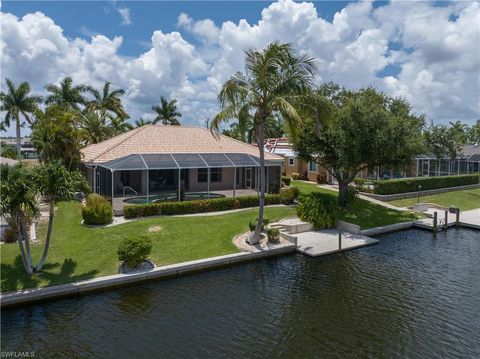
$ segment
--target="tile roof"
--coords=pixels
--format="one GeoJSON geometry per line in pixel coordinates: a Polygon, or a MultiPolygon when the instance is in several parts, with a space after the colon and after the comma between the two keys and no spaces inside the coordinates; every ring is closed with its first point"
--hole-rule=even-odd
{"type": "MultiPolygon", "coordinates": [[[[234,139],[224,135],[219,134],[214,136],[209,129],[200,127],[147,125],[133,129],[127,132],[104,141],[100,143],[87,146],[81,150],[82,160],[86,163],[102,163],[127,156],[132,154],[191,153],[244,153],[255,156],[259,155],[258,148],[234,139]]],[[[278,160],[282,158],[274,154],[265,153],[265,159],[278,160]]]]}

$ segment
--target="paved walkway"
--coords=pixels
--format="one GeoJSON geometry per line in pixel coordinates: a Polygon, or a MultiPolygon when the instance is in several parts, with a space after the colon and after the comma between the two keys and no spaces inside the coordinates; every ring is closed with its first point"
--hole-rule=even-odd
{"type": "Polygon", "coordinates": [[[341,249],[339,246],[338,229],[323,229],[325,230],[303,232],[295,234],[297,238],[297,251],[310,256],[315,257],[329,254],[348,250],[378,243],[378,240],[359,234],[354,234],[347,232],[342,232],[341,243],[341,249]]]}

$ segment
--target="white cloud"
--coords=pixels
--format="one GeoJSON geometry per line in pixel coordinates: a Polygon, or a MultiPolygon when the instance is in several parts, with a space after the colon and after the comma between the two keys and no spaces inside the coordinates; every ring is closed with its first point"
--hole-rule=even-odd
{"type": "Polygon", "coordinates": [[[183,122],[202,125],[207,117],[213,117],[217,110],[216,96],[221,85],[235,71],[243,69],[243,50],[251,47],[262,48],[272,41],[293,42],[300,52],[307,52],[317,59],[319,67],[319,81],[333,81],[345,86],[355,88],[372,85],[394,96],[404,96],[417,110],[437,122],[445,122],[458,119],[470,122],[480,117],[479,101],[480,93],[480,10],[478,2],[453,3],[438,8],[427,2],[410,3],[397,1],[375,8],[368,2],[350,3],[329,21],[319,16],[317,10],[323,3],[297,3],[290,0],[282,0],[265,7],[257,23],[250,24],[245,19],[235,23],[227,21],[218,26],[210,19],[194,19],[183,12],[177,19],[178,32],[165,33],[159,29],[153,33],[146,51],[133,58],[126,58],[118,54],[123,41],[121,35],[112,39],[92,32],[90,40],[68,38],[54,21],[38,11],[20,18],[2,12],[0,42],[2,75],[18,81],[29,80],[36,92],[42,92],[46,83],[55,82],[69,74],[75,81],[99,86],[106,80],[126,90],[125,103],[134,120],[150,112],[151,105],[158,103],[161,95],[178,99],[183,122]],[[388,76],[379,76],[387,65],[394,65],[399,71],[388,76]],[[183,38],[181,31],[190,33],[198,41],[190,43],[183,38]],[[391,43],[397,43],[395,49],[388,48],[391,43]]]}
{"type": "Polygon", "coordinates": [[[132,24],[131,15],[131,10],[132,9],[124,7],[126,8],[118,8],[117,10],[120,15],[122,20],[121,25],[130,25],[132,24]]]}

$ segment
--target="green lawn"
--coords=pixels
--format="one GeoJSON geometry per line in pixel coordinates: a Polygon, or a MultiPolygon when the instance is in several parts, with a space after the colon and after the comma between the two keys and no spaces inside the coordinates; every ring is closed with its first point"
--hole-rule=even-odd
{"type": "MultiPolygon", "coordinates": [[[[157,217],[106,228],[88,228],[80,224],[81,219],[80,204],[72,202],[60,202],[54,222],[52,241],[47,261],[41,274],[30,277],[26,275],[20,258],[18,245],[14,243],[1,245],[1,292],[26,288],[39,287],[78,281],[100,276],[116,274],[119,264],[116,251],[121,240],[127,235],[147,234],[154,240],[153,250],[149,257],[158,265],[164,265],[237,252],[238,250],[232,243],[233,236],[248,230],[248,222],[256,218],[256,209],[216,216],[194,217],[157,217]],[[159,232],[149,232],[149,227],[160,226],[159,232]]],[[[275,221],[295,214],[294,209],[287,207],[265,208],[265,215],[275,221]]],[[[33,251],[36,261],[40,257],[43,244],[34,245],[33,251]]],[[[39,228],[39,238],[44,239],[45,225],[39,228]]]]}
{"type": "MultiPolygon", "coordinates": [[[[154,217],[107,228],[89,228],[81,225],[81,216],[80,205],[75,202],[60,202],[55,219],[51,246],[47,262],[41,274],[28,277],[25,273],[19,254],[18,244],[14,243],[1,245],[1,292],[74,282],[100,276],[117,274],[118,263],[116,251],[121,240],[127,235],[147,234],[154,240],[153,251],[149,256],[158,266],[237,252],[237,248],[232,243],[233,236],[248,230],[248,222],[256,218],[257,208],[240,212],[214,216],[188,217],[154,217]]],[[[359,200],[341,214],[342,219],[360,225],[362,229],[413,220],[416,216],[409,212],[392,210],[363,200],[359,200]]],[[[265,215],[275,221],[295,214],[295,209],[288,207],[271,207],[265,209],[265,215]]],[[[332,193],[313,184],[294,181],[293,185],[299,187],[302,193],[316,191],[332,193]]],[[[43,243],[33,245],[33,254],[37,261],[43,248],[43,243]]],[[[45,238],[46,225],[40,225],[38,231],[39,239],[45,238]]]]}
{"type": "MultiPolygon", "coordinates": [[[[354,203],[341,213],[341,219],[358,225],[363,229],[410,221],[417,219],[418,215],[412,212],[406,211],[399,211],[387,208],[362,199],[357,199],[354,203]]],[[[292,185],[299,188],[300,192],[304,194],[315,192],[322,192],[337,195],[335,192],[319,187],[315,184],[298,181],[292,181],[292,185]]]]}
{"type": "MultiPolygon", "coordinates": [[[[433,195],[424,196],[420,196],[420,202],[429,203],[433,203],[445,207],[454,206],[459,208],[464,211],[474,209],[480,207],[480,188],[475,189],[455,191],[449,192],[433,195]]],[[[405,207],[410,206],[417,203],[417,198],[409,198],[407,199],[395,200],[388,203],[400,207],[405,207]]]]}

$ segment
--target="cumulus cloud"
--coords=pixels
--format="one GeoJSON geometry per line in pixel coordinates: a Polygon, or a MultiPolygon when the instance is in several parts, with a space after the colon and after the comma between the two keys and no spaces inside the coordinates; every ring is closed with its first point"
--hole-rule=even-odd
{"type": "Polygon", "coordinates": [[[334,15],[332,22],[322,18],[317,10],[322,4],[281,0],[262,9],[260,21],[250,24],[245,19],[237,22],[227,21],[217,25],[210,19],[195,19],[183,12],[177,19],[177,31],[166,33],[159,29],[153,32],[145,52],[133,58],[125,58],[118,53],[124,39],[120,36],[112,38],[93,33],[90,40],[68,38],[53,20],[40,12],[28,14],[21,18],[1,12],[1,30],[0,42],[2,75],[18,81],[28,80],[37,91],[41,92],[45,83],[58,81],[66,75],[72,76],[75,81],[99,86],[106,80],[126,90],[125,101],[129,113],[136,119],[143,115],[147,117],[152,105],[157,103],[161,95],[178,99],[183,122],[200,125],[217,112],[216,95],[223,82],[236,71],[243,69],[243,50],[251,47],[262,48],[272,41],[293,42],[300,53],[308,53],[318,59],[318,82],[333,81],[347,87],[356,88],[372,85],[394,96],[402,96],[412,103],[418,113],[424,113],[437,123],[460,119],[471,123],[479,117],[480,77],[480,11],[478,2],[460,2],[438,7],[426,2],[411,3],[396,1],[374,8],[370,2],[351,3],[334,15]],[[181,35],[186,31],[197,41],[189,42],[181,35]],[[398,70],[394,74],[384,70],[392,66],[398,70]]]}

